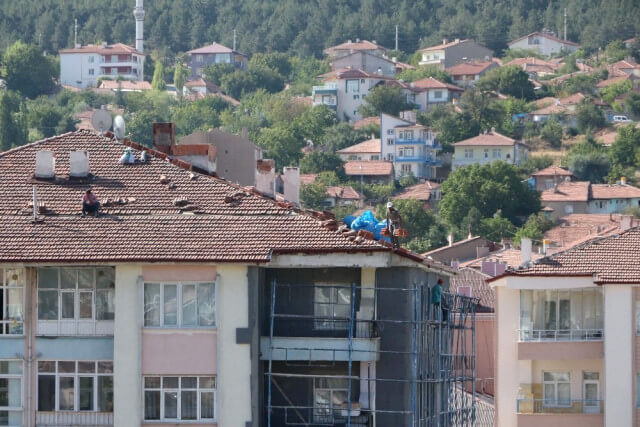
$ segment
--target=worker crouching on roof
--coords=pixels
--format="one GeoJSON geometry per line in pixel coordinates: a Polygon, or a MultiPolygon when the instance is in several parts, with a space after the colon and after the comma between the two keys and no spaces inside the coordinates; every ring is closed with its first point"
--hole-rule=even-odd
{"type": "Polygon", "coordinates": [[[388,202],[387,205],[386,227],[389,232],[392,242],[393,246],[398,249],[399,245],[399,241],[394,230],[402,228],[402,219],[399,213],[393,206],[393,202],[388,202]]]}
{"type": "Polygon", "coordinates": [[[84,216],[88,213],[89,214],[94,214],[97,216],[100,208],[100,204],[95,195],[93,194],[91,189],[87,189],[83,197],[82,206],[82,216],[84,216]]]}

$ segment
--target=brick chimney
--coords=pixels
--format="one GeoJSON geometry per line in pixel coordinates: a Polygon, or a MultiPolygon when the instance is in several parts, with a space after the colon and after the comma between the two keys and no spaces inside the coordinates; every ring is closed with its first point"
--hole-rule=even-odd
{"type": "Polygon", "coordinates": [[[267,196],[274,197],[275,195],[275,161],[271,159],[258,159],[256,166],[256,189],[267,196]]]}
{"type": "Polygon", "coordinates": [[[300,186],[300,171],[298,167],[284,167],[283,170],[284,196],[285,200],[294,204],[299,207],[300,204],[299,196],[300,186]]]}
{"type": "Polygon", "coordinates": [[[173,148],[175,145],[175,123],[153,123],[153,147],[157,150],[168,154],[172,154],[173,148]]]}

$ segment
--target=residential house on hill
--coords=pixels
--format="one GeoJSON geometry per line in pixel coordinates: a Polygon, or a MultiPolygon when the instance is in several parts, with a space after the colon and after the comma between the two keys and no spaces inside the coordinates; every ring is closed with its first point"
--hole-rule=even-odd
{"type": "Polygon", "coordinates": [[[521,68],[528,74],[530,78],[536,79],[557,72],[559,65],[556,63],[533,57],[525,57],[523,58],[517,58],[503,65],[506,66],[517,66],[521,68]]]}
{"type": "Polygon", "coordinates": [[[428,111],[435,106],[451,103],[455,100],[459,99],[464,89],[452,84],[442,82],[432,77],[428,77],[413,82],[409,84],[413,92],[409,101],[420,106],[419,111],[428,111]]]}
{"type": "Polygon", "coordinates": [[[203,77],[203,71],[204,67],[214,64],[233,64],[237,69],[246,70],[248,66],[248,57],[245,55],[218,43],[214,42],[212,44],[191,50],[187,52],[190,56],[188,65],[191,71],[191,77],[203,77]]]}
{"type": "Polygon", "coordinates": [[[127,80],[142,81],[144,77],[144,66],[145,54],[130,46],[120,43],[111,44],[103,43],[99,45],[90,44],[85,46],[79,45],[73,48],[59,50],[60,62],[60,83],[79,88],[95,87],[99,77],[106,77],[115,78],[119,76],[127,80]]]}
{"type": "Polygon", "coordinates": [[[545,32],[535,32],[516,39],[508,43],[509,49],[514,49],[533,50],[542,55],[549,56],[553,54],[559,54],[563,52],[571,53],[576,51],[581,46],[576,43],[558,38],[554,34],[545,32]]]}
{"type": "Polygon", "coordinates": [[[448,238],[449,242],[448,245],[424,253],[423,256],[456,267],[462,262],[473,260],[497,250],[498,246],[493,242],[481,236],[470,236],[466,239],[456,242],[453,241],[452,233],[448,238]]]}
{"type": "Polygon", "coordinates": [[[420,200],[424,205],[425,210],[430,210],[437,211],[437,207],[441,198],[440,183],[427,180],[425,181],[406,188],[400,193],[393,197],[394,200],[420,200]]]}
{"type": "Polygon", "coordinates": [[[637,403],[640,398],[639,350],[638,344],[640,301],[637,285],[640,281],[640,269],[637,260],[640,249],[640,227],[635,227],[607,237],[597,237],[564,251],[530,262],[527,251],[523,254],[523,267],[511,269],[503,275],[489,280],[496,297],[496,348],[500,348],[496,360],[496,426],[546,425],[621,426],[633,425],[637,416],[637,403]]]}
{"type": "Polygon", "coordinates": [[[363,52],[370,53],[377,56],[382,56],[387,53],[387,49],[377,44],[375,40],[371,41],[356,39],[354,43],[351,39],[341,44],[324,49],[324,54],[331,58],[338,58],[349,55],[355,52],[363,52]]]}
{"type": "Polygon", "coordinates": [[[380,127],[380,118],[379,116],[375,116],[373,117],[367,117],[359,120],[353,123],[353,127],[357,130],[371,126],[378,128],[380,127]]]}
{"type": "Polygon", "coordinates": [[[388,183],[393,181],[394,177],[393,169],[394,167],[393,163],[389,161],[362,161],[359,160],[355,161],[347,161],[344,166],[346,176],[351,179],[358,180],[362,179],[365,183],[388,183]]]}
{"type": "Polygon", "coordinates": [[[183,89],[183,95],[186,99],[193,100],[201,99],[207,97],[213,96],[218,97],[235,106],[237,106],[241,103],[239,101],[225,94],[219,86],[200,77],[185,82],[183,89]]]}
{"type": "Polygon", "coordinates": [[[446,72],[451,75],[452,80],[456,85],[466,89],[467,88],[474,85],[476,82],[490,70],[498,66],[495,61],[479,61],[475,62],[464,62],[447,68],[446,72]]]}
{"type": "Polygon", "coordinates": [[[364,197],[350,186],[328,186],[326,190],[327,196],[325,200],[326,205],[329,209],[338,206],[347,206],[362,207],[364,197]]]}
{"type": "Polygon", "coordinates": [[[374,138],[337,151],[337,153],[343,161],[360,160],[369,161],[376,160],[380,160],[381,147],[380,138],[374,138]]]}
{"type": "Polygon", "coordinates": [[[465,166],[475,164],[483,165],[498,160],[517,165],[521,165],[528,158],[528,146],[521,142],[508,137],[499,133],[493,129],[474,137],[454,143],[454,152],[452,164],[452,170],[465,166]]]}
{"type": "Polygon", "coordinates": [[[392,60],[366,50],[358,50],[349,54],[335,58],[331,63],[332,70],[350,69],[359,69],[372,74],[381,74],[386,76],[393,77],[397,71],[397,64],[392,60]]]}
{"type": "Polygon", "coordinates": [[[421,65],[432,65],[444,70],[460,63],[476,60],[490,60],[493,56],[493,51],[481,45],[470,39],[463,40],[457,39],[450,41],[444,38],[442,44],[433,46],[418,50],[422,57],[419,63],[421,65]]]}
{"type": "Polygon", "coordinates": [[[575,176],[568,170],[557,166],[550,166],[550,167],[537,171],[531,174],[532,184],[537,191],[542,191],[554,188],[555,186],[567,181],[575,180],[575,176]]]}
{"type": "Polygon", "coordinates": [[[640,65],[632,59],[631,58],[625,59],[617,62],[606,67],[612,75],[616,72],[621,72],[628,75],[633,75],[636,77],[640,77],[640,65]]]}

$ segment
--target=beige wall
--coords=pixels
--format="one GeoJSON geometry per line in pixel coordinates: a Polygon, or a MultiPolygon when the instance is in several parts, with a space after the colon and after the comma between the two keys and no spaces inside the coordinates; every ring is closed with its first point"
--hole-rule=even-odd
{"type": "Polygon", "coordinates": [[[517,418],[517,427],[602,427],[604,424],[604,418],[602,414],[520,414],[517,418]]]}
{"type": "MultiPolygon", "coordinates": [[[[500,427],[512,427],[517,425],[517,403],[520,382],[531,382],[528,378],[520,378],[521,365],[526,368],[531,363],[524,361],[519,363],[517,355],[517,343],[518,339],[517,332],[519,328],[519,291],[501,286],[495,288],[496,298],[496,356],[495,360],[496,408],[496,425],[500,427]]],[[[526,369],[521,370],[526,374],[526,369]]]]}
{"type": "Polygon", "coordinates": [[[514,163],[515,155],[515,151],[513,146],[488,146],[478,147],[466,146],[468,147],[461,146],[459,147],[455,147],[453,162],[452,166],[454,170],[458,167],[473,164],[486,164],[498,160],[504,161],[508,163],[514,163]],[[497,158],[493,158],[493,149],[498,147],[501,151],[501,157],[497,158]],[[473,150],[473,158],[465,158],[465,150],[469,150],[467,149],[473,150]],[[488,150],[488,158],[485,158],[485,149],[488,150]],[[505,158],[509,153],[509,159],[505,158]]]}
{"type": "Polygon", "coordinates": [[[542,359],[551,360],[568,360],[591,359],[602,359],[604,356],[604,347],[603,342],[594,341],[592,342],[587,341],[583,342],[522,342],[518,343],[518,356],[520,360],[538,360],[542,359]]]}

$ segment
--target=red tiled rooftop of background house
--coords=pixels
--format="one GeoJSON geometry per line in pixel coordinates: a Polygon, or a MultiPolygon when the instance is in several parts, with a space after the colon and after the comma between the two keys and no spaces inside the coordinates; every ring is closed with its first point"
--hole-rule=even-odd
{"type": "Polygon", "coordinates": [[[300,174],[300,181],[301,185],[306,185],[310,184],[314,182],[318,175],[318,174],[313,173],[315,174],[300,174]]]}
{"type": "Polygon", "coordinates": [[[561,114],[572,115],[576,113],[570,110],[563,105],[557,104],[552,104],[537,110],[528,114],[535,115],[544,115],[561,114]]]}
{"type": "Polygon", "coordinates": [[[624,232],[603,238],[593,238],[584,243],[571,248],[540,259],[526,267],[518,270],[508,270],[507,275],[530,276],[582,276],[593,277],[595,282],[601,284],[611,283],[630,284],[636,284],[640,282],[640,264],[637,259],[640,252],[640,227],[634,227],[624,232]]]}
{"type": "Polygon", "coordinates": [[[593,199],[617,199],[636,198],[640,198],[640,188],[635,187],[628,184],[623,185],[619,184],[591,184],[591,194],[593,199]]]}
{"type": "MultiPolygon", "coordinates": [[[[461,267],[465,267],[477,269],[481,269],[482,261],[496,261],[501,263],[505,263],[510,267],[515,268],[521,264],[521,253],[520,249],[512,248],[507,249],[503,249],[493,252],[481,257],[465,262],[461,263],[461,267]]],[[[536,253],[532,253],[532,259],[535,260],[542,257],[542,255],[536,253]]]]}
{"type": "Polygon", "coordinates": [[[439,183],[428,181],[423,182],[425,183],[419,183],[414,185],[407,188],[401,193],[392,198],[396,200],[412,199],[424,201],[429,201],[431,198],[432,192],[440,187],[439,183]]]}
{"type": "Polygon", "coordinates": [[[620,232],[620,226],[621,214],[570,214],[559,219],[558,224],[544,233],[544,238],[550,241],[551,245],[548,253],[552,253],[569,248],[597,236],[605,236],[620,232]]]}
{"type": "Polygon", "coordinates": [[[595,85],[597,86],[595,87],[602,88],[607,87],[616,84],[624,82],[630,78],[629,74],[624,76],[620,76],[614,77],[601,81],[595,85]]]}
{"type": "Polygon", "coordinates": [[[583,93],[578,92],[568,97],[562,98],[558,102],[562,105],[572,105],[579,104],[582,100],[586,99],[585,95],[581,94],[583,93]]]}
{"type": "Polygon", "coordinates": [[[569,170],[554,165],[541,170],[535,172],[530,175],[532,176],[574,176],[569,170]]]}
{"type": "Polygon", "coordinates": [[[452,291],[456,291],[458,287],[471,287],[471,296],[480,300],[476,309],[476,312],[485,313],[490,313],[494,312],[495,306],[495,295],[494,291],[486,281],[490,276],[472,268],[460,268],[456,275],[451,278],[451,283],[452,291]]]}
{"type": "Polygon", "coordinates": [[[590,183],[587,181],[574,181],[572,182],[565,182],[561,183],[555,188],[544,190],[541,194],[541,200],[543,204],[547,202],[561,202],[576,201],[585,202],[590,199],[590,183]]]}
{"type": "Polygon", "coordinates": [[[126,80],[118,81],[106,80],[102,80],[99,87],[100,89],[123,90],[127,91],[138,90],[138,91],[151,90],[152,88],[150,83],[146,81],[132,81],[126,80]]]}
{"type": "Polygon", "coordinates": [[[447,73],[454,76],[461,75],[474,75],[479,74],[486,70],[490,66],[492,65],[493,61],[478,61],[480,62],[468,63],[464,63],[458,64],[446,69],[447,73]]]}
{"type": "Polygon", "coordinates": [[[361,197],[359,193],[350,186],[328,186],[326,190],[327,195],[332,198],[336,198],[352,200],[359,200],[361,197]]]}
{"type": "Polygon", "coordinates": [[[233,53],[233,50],[225,46],[215,42],[212,43],[212,44],[191,50],[186,53],[193,54],[207,54],[228,53],[233,53]]]}
{"type": "Polygon", "coordinates": [[[522,67],[526,65],[545,66],[554,70],[558,68],[558,64],[553,62],[533,57],[523,57],[521,58],[517,58],[503,65],[505,66],[517,66],[522,67]]]}
{"type": "Polygon", "coordinates": [[[348,41],[338,45],[327,48],[323,51],[326,53],[335,50],[374,50],[379,49],[386,50],[385,48],[373,42],[366,40],[354,41],[356,42],[348,41]]]}
{"type": "Polygon", "coordinates": [[[494,131],[489,131],[489,132],[481,134],[475,137],[460,141],[453,144],[455,146],[514,146],[517,142],[513,139],[494,131]]]}
{"type": "Polygon", "coordinates": [[[62,49],[58,52],[61,54],[86,53],[94,53],[104,55],[113,55],[122,54],[120,55],[130,54],[134,53],[141,56],[145,56],[145,54],[137,51],[134,47],[119,43],[114,44],[105,46],[99,45],[93,45],[91,44],[79,47],[80,48],[72,48],[62,49]]]}
{"type": "Polygon", "coordinates": [[[452,84],[442,82],[432,77],[421,79],[413,82],[412,85],[415,87],[425,89],[446,89],[454,91],[458,91],[462,92],[465,91],[461,88],[452,84]]]}
{"type": "MultiPolygon", "coordinates": [[[[390,250],[375,242],[367,240],[359,244],[323,227],[319,220],[216,178],[192,173],[171,163],[159,153],[153,152],[148,162],[123,165],[118,160],[127,147],[123,144],[88,131],[77,131],[23,146],[0,154],[0,220],[0,262],[197,261],[266,262],[272,252],[353,252],[390,250]],[[35,155],[38,150],[52,150],[56,157],[56,180],[34,179],[35,155]],[[91,175],[85,179],[68,179],[69,155],[70,150],[88,150],[91,175]],[[90,186],[103,204],[100,217],[80,218],[81,201],[85,189],[90,186]],[[33,185],[37,185],[38,201],[45,203],[47,209],[42,222],[32,223],[30,203],[33,185]],[[176,199],[186,199],[189,209],[174,205],[176,199]],[[161,184],[160,176],[165,176],[172,185],[161,184]],[[114,203],[107,206],[104,199],[110,199],[114,203]]],[[[131,143],[133,153],[137,159],[141,152],[131,143]]],[[[421,259],[415,255],[402,252],[403,256],[421,259]]]]}
{"type": "Polygon", "coordinates": [[[219,86],[211,82],[207,81],[202,78],[196,78],[198,79],[190,80],[184,83],[184,86],[189,88],[196,87],[205,87],[208,91],[215,92],[221,92],[221,90],[219,86]]]}
{"type": "Polygon", "coordinates": [[[347,161],[344,165],[346,175],[380,176],[391,176],[393,169],[393,165],[391,162],[383,161],[347,161]]]}
{"type": "Polygon", "coordinates": [[[379,115],[374,117],[370,117],[364,118],[355,122],[353,126],[357,130],[370,125],[374,125],[378,127],[380,126],[380,119],[379,115]]]}
{"type": "Polygon", "coordinates": [[[342,154],[380,154],[381,150],[381,143],[379,138],[364,141],[360,143],[353,145],[337,151],[337,153],[342,154]]]}
{"type": "Polygon", "coordinates": [[[441,45],[436,45],[418,50],[418,52],[423,52],[435,50],[445,49],[459,44],[468,41],[468,39],[466,39],[462,40],[458,39],[453,40],[453,41],[440,44],[441,45]]]}
{"type": "Polygon", "coordinates": [[[626,69],[636,69],[640,68],[640,65],[634,61],[622,60],[617,62],[610,65],[609,66],[610,68],[615,69],[625,70],[626,69]]]}

